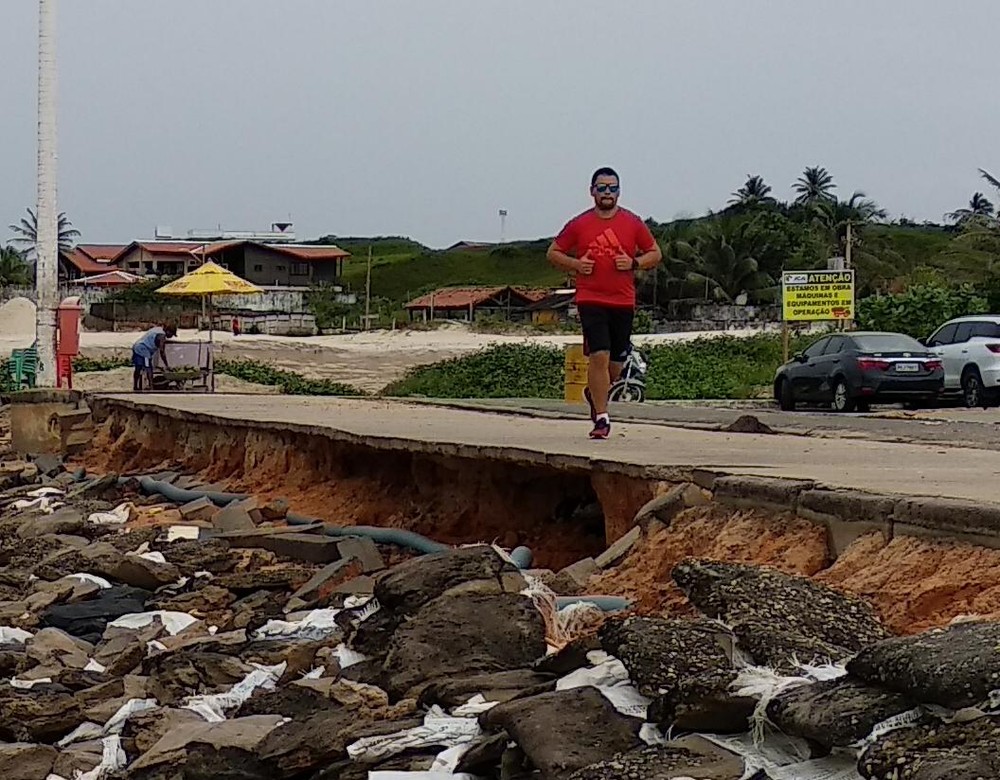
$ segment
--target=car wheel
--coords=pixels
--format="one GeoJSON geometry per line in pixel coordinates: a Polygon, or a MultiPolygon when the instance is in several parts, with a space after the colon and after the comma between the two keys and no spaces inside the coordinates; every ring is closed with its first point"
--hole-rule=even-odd
{"type": "Polygon", "coordinates": [[[966,408],[988,408],[987,398],[978,369],[974,368],[968,368],[962,377],[961,384],[964,404],[966,408]]]}
{"type": "Polygon", "coordinates": [[[784,411],[795,411],[796,407],[796,402],[793,389],[790,381],[786,379],[782,379],[779,385],[778,394],[779,408],[784,411]]]}
{"type": "Polygon", "coordinates": [[[832,404],[833,410],[839,413],[848,413],[853,411],[856,407],[856,403],[850,394],[846,381],[842,379],[838,379],[835,383],[832,404]]]}

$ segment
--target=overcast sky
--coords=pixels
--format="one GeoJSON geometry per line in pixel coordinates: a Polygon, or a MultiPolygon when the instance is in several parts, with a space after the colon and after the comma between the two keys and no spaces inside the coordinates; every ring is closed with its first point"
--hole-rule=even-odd
{"type": "MultiPolygon", "coordinates": [[[[620,168],[624,203],[642,216],[663,220],[721,207],[749,172],[762,174],[781,198],[805,165],[826,165],[845,196],[860,188],[897,215],[936,220],[981,188],[978,166],[1000,175],[1000,114],[996,61],[1000,12],[998,0],[843,0],[823,3],[790,0],[68,0],[59,0],[59,205],[90,242],[150,237],[158,224],[182,231],[195,228],[261,229],[291,216],[299,236],[404,234],[436,247],[461,239],[497,240],[499,207],[509,209],[508,237],[552,236],[569,216],[586,207],[589,174],[599,164],[620,168]]],[[[34,201],[37,1],[3,0],[0,4],[0,226],[13,221],[34,201]]]]}

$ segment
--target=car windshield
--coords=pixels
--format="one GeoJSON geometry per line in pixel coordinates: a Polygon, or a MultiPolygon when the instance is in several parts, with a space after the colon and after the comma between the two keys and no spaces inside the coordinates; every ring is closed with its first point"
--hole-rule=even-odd
{"type": "Polygon", "coordinates": [[[868,353],[909,352],[926,352],[926,348],[913,338],[900,334],[872,334],[861,336],[854,336],[853,339],[859,350],[868,353]]]}

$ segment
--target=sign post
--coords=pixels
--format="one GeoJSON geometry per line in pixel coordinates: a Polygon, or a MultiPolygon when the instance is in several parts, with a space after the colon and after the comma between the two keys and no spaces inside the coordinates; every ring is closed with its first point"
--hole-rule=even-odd
{"type": "Polygon", "coordinates": [[[782,273],[782,308],[784,361],[789,359],[789,322],[810,322],[833,321],[844,324],[854,319],[855,311],[855,273],[853,269],[823,271],[786,271],[782,273]]]}

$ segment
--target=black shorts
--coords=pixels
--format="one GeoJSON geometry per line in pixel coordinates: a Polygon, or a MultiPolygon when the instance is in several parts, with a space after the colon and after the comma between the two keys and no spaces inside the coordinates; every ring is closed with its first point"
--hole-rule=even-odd
{"type": "Polygon", "coordinates": [[[599,352],[610,352],[611,362],[621,363],[625,361],[631,341],[634,313],[633,308],[613,307],[591,304],[579,304],[578,310],[584,337],[584,353],[588,355],[599,352]]]}

